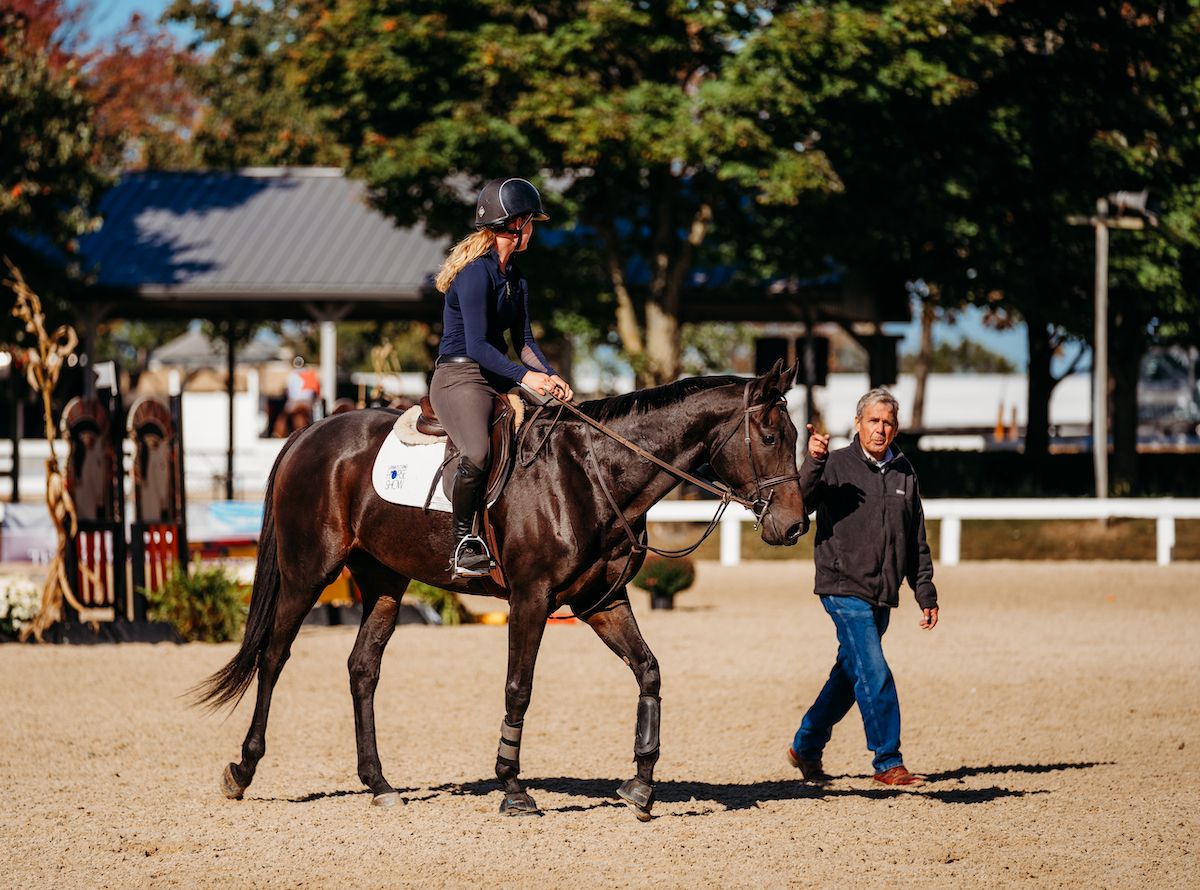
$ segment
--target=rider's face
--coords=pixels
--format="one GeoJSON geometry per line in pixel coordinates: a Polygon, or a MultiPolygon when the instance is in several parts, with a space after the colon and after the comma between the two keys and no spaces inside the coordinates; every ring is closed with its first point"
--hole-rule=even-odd
{"type": "MultiPolygon", "coordinates": [[[[518,252],[526,250],[531,243],[534,226],[534,221],[530,216],[520,217],[512,221],[512,228],[519,229],[524,223],[523,236],[518,248],[518,252]]],[[[515,244],[518,236],[514,233],[501,231],[496,234],[497,240],[504,240],[515,244]]]]}

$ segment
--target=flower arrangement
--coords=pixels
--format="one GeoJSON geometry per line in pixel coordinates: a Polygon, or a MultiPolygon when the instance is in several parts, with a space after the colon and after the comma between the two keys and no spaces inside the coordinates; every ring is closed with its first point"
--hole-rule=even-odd
{"type": "Polygon", "coordinates": [[[16,636],[36,615],[40,608],[42,592],[41,586],[28,577],[20,576],[0,576],[0,636],[16,636]]]}

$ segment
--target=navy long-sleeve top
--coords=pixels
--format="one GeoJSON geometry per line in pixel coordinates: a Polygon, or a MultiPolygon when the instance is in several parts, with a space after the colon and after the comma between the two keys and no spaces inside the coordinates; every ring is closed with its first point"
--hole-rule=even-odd
{"type": "Polygon", "coordinates": [[[497,251],[493,250],[464,267],[455,278],[445,296],[443,316],[443,332],[438,355],[466,355],[478,362],[483,369],[518,383],[529,369],[552,375],[557,373],[548,362],[533,337],[529,312],[529,292],[527,280],[511,261],[506,270],[501,268],[497,251]],[[525,366],[510,360],[504,336],[506,329],[525,366]]]}

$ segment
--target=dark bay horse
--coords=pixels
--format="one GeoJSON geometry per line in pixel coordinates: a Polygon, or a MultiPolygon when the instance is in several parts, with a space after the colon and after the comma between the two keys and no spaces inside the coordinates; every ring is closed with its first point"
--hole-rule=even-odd
{"type": "MultiPolygon", "coordinates": [[[[397,804],[400,795],[383,775],[375,738],[374,699],[383,651],[393,633],[399,600],[411,578],[454,591],[507,598],[509,647],[504,717],[495,770],[505,792],[500,812],[515,814],[539,812],[518,778],[521,729],[530,698],[535,662],[548,616],[565,603],[584,619],[607,646],[631,667],[639,686],[634,749],[637,773],[617,790],[642,820],[651,818],[654,767],[659,757],[660,677],[658,664],[639,631],[624,586],[645,556],[632,542],[628,529],[644,534],[646,512],[678,484],[678,479],[577,419],[552,419],[547,412],[529,422],[528,439],[540,443],[527,467],[519,462],[492,514],[509,589],[486,578],[451,580],[447,556],[451,550],[451,514],[388,504],[375,493],[370,478],[374,458],[398,414],[382,408],[332,416],[292,435],[281,452],[269,476],[255,579],[245,633],[238,654],[199,688],[199,699],[215,707],[238,702],[258,674],[257,702],[239,762],[227,765],[222,784],[226,796],[240,799],[265,751],[265,733],[272,692],[303,620],[325,588],[347,565],[362,594],[363,620],[348,663],[355,716],[359,776],[381,806],[397,804]],[[626,518],[619,521],[597,473],[626,518]]],[[[582,412],[676,467],[690,471],[705,465],[739,497],[760,503],[763,541],[776,545],[793,545],[808,525],[795,471],[797,435],[782,397],[793,376],[779,364],[759,378],[701,377],[582,405],[582,412]]]]}

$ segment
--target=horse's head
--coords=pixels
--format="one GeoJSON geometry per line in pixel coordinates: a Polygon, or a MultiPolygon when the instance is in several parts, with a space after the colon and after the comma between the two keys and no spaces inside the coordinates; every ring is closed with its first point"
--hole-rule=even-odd
{"type": "Polygon", "coordinates": [[[777,361],[774,367],[765,374],[746,383],[740,412],[717,429],[710,445],[709,463],[715,473],[741,498],[755,503],[755,511],[759,517],[763,542],[773,545],[792,545],[808,528],[807,515],[799,487],[796,458],[797,431],[786,410],[784,392],[794,377],[794,369],[784,369],[782,361],[777,361]]]}

